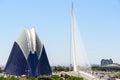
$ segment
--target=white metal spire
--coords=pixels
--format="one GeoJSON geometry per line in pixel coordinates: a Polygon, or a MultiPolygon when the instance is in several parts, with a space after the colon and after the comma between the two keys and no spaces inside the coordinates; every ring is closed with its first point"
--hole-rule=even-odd
{"type": "Polygon", "coordinates": [[[71,16],[71,51],[73,55],[73,70],[76,71],[77,71],[76,56],[76,46],[75,43],[76,45],[75,40],[75,36],[74,23],[74,17],[73,8],[74,6],[72,1],[72,5],[71,16]]]}

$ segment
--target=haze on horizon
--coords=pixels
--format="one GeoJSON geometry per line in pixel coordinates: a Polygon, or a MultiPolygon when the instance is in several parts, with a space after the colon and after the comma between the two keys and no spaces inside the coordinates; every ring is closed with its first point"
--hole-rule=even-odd
{"type": "MultiPolygon", "coordinates": [[[[0,37],[1,35],[0,44],[0,65],[5,65],[8,58],[13,45],[13,43],[19,36],[21,32],[25,27],[28,28],[35,27],[37,33],[39,37],[44,44],[46,48],[47,54],[51,65],[68,64],[69,64],[70,42],[70,26],[71,4],[71,0],[60,0],[58,1],[54,0],[50,1],[46,0],[42,1],[36,0],[35,1],[29,0],[22,0],[18,1],[14,0],[8,1],[10,0],[1,0],[0,3],[0,37]]],[[[81,35],[87,54],[90,63],[93,64],[100,64],[100,60],[105,58],[109,59],[110,57],[116,63],[120,63],[120,58],[119,60],[120,52],[120,1],[118,0],[83,0],[85,1],[79,0],[74,0],[74,12],[76,16],[76,20],[78,24],[81,35]]]]}

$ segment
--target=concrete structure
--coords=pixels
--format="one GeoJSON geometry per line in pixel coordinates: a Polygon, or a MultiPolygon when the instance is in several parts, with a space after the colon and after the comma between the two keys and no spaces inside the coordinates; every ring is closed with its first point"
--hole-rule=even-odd
{"type": "Polygon", "coordinates": [[[111,59],[102,59],[101,62],[101,66],[108,65],[109,64],[113,64],[113,60],[111,59]]]}
{"type": "Polygon", "coordinates": [[[120,64],[114,63],[112,64],[110,64],[102,66],[102,68],[103,68],[109,71],[114,71],[112,70],[116,71],[120,71],[120,64]]]}
{"type": "Polygon", "coordinates": [[[48,59],[46,53],[44,46],[38,37],[36,33],[34,28],[30,29],[32,30],[24,29],[21,34],[16,41],[15,41],[9,57],[4,71],[6,75],[7,74],[19,76],[24,75],[31,76],[46,75],[50,75],[52,73],[51,70],[48,59]]]}

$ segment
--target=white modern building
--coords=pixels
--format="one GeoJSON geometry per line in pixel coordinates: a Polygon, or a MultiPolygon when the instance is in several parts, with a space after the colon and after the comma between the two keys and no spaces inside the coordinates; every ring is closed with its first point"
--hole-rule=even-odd
{"type": "Polygon", "coordinates": [[[38,37],[34,28],[30,29],[30,30],[28,29],[24,29],[16,41],[15,41],[9,57],[4,71],[6,73],[4,74],[9,74],[19,76],[24,75],[33,76],[46,75],[50,75],[52,73],[49,63],[45,49],[43,44],[38,37]]]}

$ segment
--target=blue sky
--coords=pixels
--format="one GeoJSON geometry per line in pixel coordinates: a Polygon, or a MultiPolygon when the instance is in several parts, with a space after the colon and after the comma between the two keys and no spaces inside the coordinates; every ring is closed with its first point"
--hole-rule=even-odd
{"type": "MultiPolygon", "coordinates": [[[[71,4],[71,0],[0,0],[0,52],[0,63],[1,65],[6,64],[6,62],[10,53],[13,43],[17,38],[23,29],[24,28],[30,28],[35,27],[36,30],[41,40],[45,45],[45,46],[49,60],[50,60],[50,64],[54,65],[57,64],[65,64],[69,63],[70,42],[70,22],[71,4]]],[[[119,59],[120,53],[120,1],[118,0],[74,0],[74,11],[82,38],[86,49],[89,60],[91,64],[99,64],[101,59],[104,58],[112,58],[115,63],[120,63],[120,57],[119,59]]]]}

